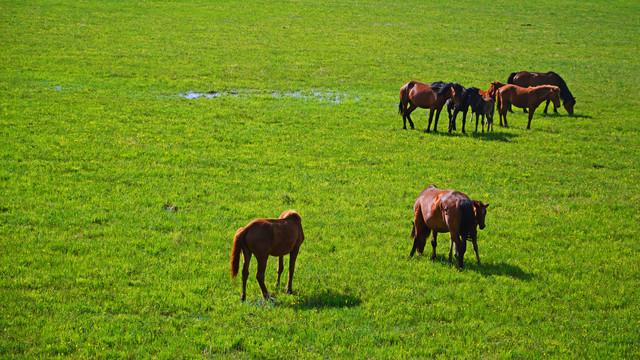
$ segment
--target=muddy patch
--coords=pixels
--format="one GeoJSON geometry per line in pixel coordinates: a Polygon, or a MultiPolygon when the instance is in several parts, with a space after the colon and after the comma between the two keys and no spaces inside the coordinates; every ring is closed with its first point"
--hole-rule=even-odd
{"type": "MultiPolygon", "coordinates": [[[[358,102],[359,98],[350,98],[345,92],[323,91],[315,91],[280,92],[277,91],[266,94],[266,96],[277,98],[290,98],[306,100],[315,100],[321,102],[326,102],[338,104],[346,100],[354,100],[358,102]]],[[[265,94],[261,94],[254,91],[245,90],[247,91],[219,91],[199,92],[191,91],[178,94],[178,96],[191,100],[203,98],[208,99],[214,99],[226,96],[236,97],[247,96],[265,96],[265,94]]]]}
{"type": "Polygon", "coordinates": [[[190,100],[199,98],[203,97],[208,99],[212,99],[217,98],[223,96],[228,96],[239,97],[238,93],[231,91],[227,92],[227,91],[220,92],[214,91],[204,92],[206,93],[190,91],[183,94],[183,93],[178,94],[179,97],[183,97],[190,100]]]}

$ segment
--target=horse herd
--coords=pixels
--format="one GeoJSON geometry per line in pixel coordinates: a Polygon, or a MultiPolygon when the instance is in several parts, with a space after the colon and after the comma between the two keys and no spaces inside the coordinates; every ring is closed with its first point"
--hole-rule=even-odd
{"type": "MultiPolygon", "coordinates": [[[[560,96],[569,114],[573,114],[575,99],[560,76],[553,72],[543,73],[518,72],[510,75],[506,84],[494,81],[486,92],[474,87],[466,88],[456,83],[435,82],[428,85],[423,83],[412,81],[401,87],[399,109],[403,117],[404,129],[408,120],[412,129],[414,125],[409,114],[418,107],[430,109],[427,132],[429,132],[435,110],[436,117],[433,130],[437,132],[437,122],[442,109],[446,103],[449,115],[449,132],[455,129],[455,120],[458,113],[463,112],[462,132],[465,132],[466,114],[469,108],[476,114],[476,133],[478,128],[478,119],[482,116],[482,132],[486,116],[488,131],[493,129],[494,104],[497,104],[501,126],[509,127],[505,115],[512,105],[529,111],[528,130],[535,110],[543,101],[547,101],[544,112],[546,113],[549,101],[553,101],[555,113],[560,105],[560,96]]],[[[432,259],[436,259],[437,233],[450,233],[449,260],[451,264],[453,250],[459,267],[463,269],[467,240],[471,239],[478,266],[480,262],[477,241],[477,228],[484,229],[486,213],[489,203],[471,199],[462,192],[451,190],[442,190],[431,185],[420,193],[414,204],[414,218],[412,231],[413,245],[409,257],[416,253],[423,254],[427,238],[431,233],[432,259]]],[[[297,255],[304,238],[300,213],[288,209],[277,219],[256,219],[238,230],[234,238],[230,262],[231,278],[235,278],[239,271],[239,261],[241,252],[244,259],[242,274],[242,301],[246,300],[246,285],[249,274],[249,266],[252,255],[256,257],[258,263],[256,277],[265,300],[273,300],[265,285],[265,272],[269,256],[279,257],[276,284],[277,288],[284,268],[283,264],[284,256],[289,254],[287,293],[292,293],[292,283],[297,255]]]]}
{"type": "Polygon", "coordinates": [[[465,132],[466,115],[469,109],[476,114],[476,133],[478,129],[478,120],[482,117],[482,132],[484,132],[485,116],[487,121],[487,131],[493,130],[494,105],[497,105],[500,121],[500,126],[508,127],[507,118],[507,111],[511,111],[511,105],[528,110],[528,123],[526,128],[530,130],[531,120],[536,109],[543,101],[547,102],[544,110],[546,114],[550,100],[554,105],[554,113],[560,106],[560,97],[563,101],[563,105],[571,116],[576,101],[563,79],[556,72],[539,73],[523,71],[515,73],[511,73],[507,80],[507,84],[496,81],[492,82],[487,91],[472,87],[466,88],[457,83],[437,81],[430,84],[413,81],[406,83],[400,90],[399,111],[403,118],[403,130],[408,122],[413,130],[415,125],[409,115],[418,107],[430,110],[427,132],[431,132],[431,125],[435,114],[435,122],[432,131],[437,132],[438,119],[443,108],[446,103],[449,116],[449,132],[456,129],[456,116],[461,111],[463,115],[461,132],[465,132]]]}

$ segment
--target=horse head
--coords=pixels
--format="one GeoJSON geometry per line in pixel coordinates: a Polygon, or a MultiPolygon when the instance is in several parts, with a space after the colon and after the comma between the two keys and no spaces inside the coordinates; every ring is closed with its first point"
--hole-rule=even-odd
{"type": "Polygon", "coordinates": [[[457,105],[463,105],[465,104],[467,99],[468,99],[468,94],[465,89],[461,84],[457,83],[453,83],[451,86],[451,90],[450,91],[451,97],[457,105]]]}
{"type": "Polygon", "coordinates": [[[491,85],[487,91],[487,92],[491,98],[495,100],[496,98],[496,93],[499,88],[505,85],[506,84],[496,81],[495,81],[491,83],[491,85]]]}
{"type": "Polygon", "coordinates": [[[473,203],[476,220],[476,222],[481,230],[485,228],[485,224],[486,210],[490,203],[484,204],[480,201],[478,201],[474,200],[473,203]]]}
{"type": "Polygon", "coordinates": [[[560,88],[556,86],[552,86],[550,90],[550,94],[549,97],[550,99],[553,103],[556,108],[558,108],[561,106],[560,103],[560,88]]]}
{"type": "Polygon", "coordinates": [[[576,101],[575,97],[571,97],[571,99],[564,101],[563,105],[569,114],[569,115],[573,115],[574,111],[574,106],[576,102],[576,101]]]}

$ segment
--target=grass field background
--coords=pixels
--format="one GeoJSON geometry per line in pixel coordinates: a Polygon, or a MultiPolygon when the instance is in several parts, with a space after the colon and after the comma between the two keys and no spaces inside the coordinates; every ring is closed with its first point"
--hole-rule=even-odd
{"type": "Polygon", "coordinates": [[[640,3],[623,1],[483,1],[457,3],[445,1],[236,2],[0,1],[0,357],[5,358],[412,358],[640,358],[640,279],[639,76],[640,3]],[[525,130],[526,115],[519,110],[509,116],[510,129],[496,127],[493,133],[446,134],[446,115],[441,116],[438,134],[426,133],[426,110],[414,111],[415,131],[404,131],[397,106],[399,88],[408,81],[453,81],[483,89],[519,70],[558,72],[577,98],[576,115],[535,113],[530,132],[525,130]],[[489,204],[486,229],[479,234],[481,267],[468,251],[465,270],[458,271],[446,261],[448,235],[440,235],[437,262],[422,256],[409,260],[412,206],[421,189],[431,184],[460,191],[489,204]],[[293,296],[274,289],[276,258],[269,259],[266,284],[277,300],[264,304],[254,274],[257,263],[252,263],[246,303],[240,302],[241,280],[229,280],[229,258],[234,232],[256,217],[275,217],[290,207],[301,212],[306,238],[297,261],[293,296]],[[213,98],[187,99],[180,94],[217,91],[213,98]]]}

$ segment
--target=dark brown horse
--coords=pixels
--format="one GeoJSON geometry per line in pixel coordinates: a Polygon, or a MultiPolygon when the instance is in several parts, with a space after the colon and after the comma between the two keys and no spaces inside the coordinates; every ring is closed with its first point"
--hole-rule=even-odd
{"type": "Polygon", "coordinates": [[[292,294],[292,280],[295,267],[295,263],[300,247],[304,240],[304,235],[299,214],[292,210],[287,210],[281,214],[278,219],[255,219],[246,226],[238,230],[235,236],[231,258],[231,279],[235,278],[239,269],[240,251],[244,257],[244,263],[242,273],[242,301],[246,300],[246,284],[249,274],[249,265],[252,253],[256,256],[258,263],[256,278],[260,286],[265,300],[272,300],[266,288],[264,281],[267,262],[269,255],[279,257],[276,286],[278,286],[283,268],[283,256],[289,253],[289,276],[286,291],[292,294]]]}
{"type": "Polygon", "coordinates": [[[412,249],[409,257],[413,256],[417,250],[419,254],[423,253],[427,238],[431,232],[433,233],[431,243],[433,248],[432,259],[436,259],[437,233],[450,233],[450,241],[449,262],[452,262],[452,250],[454,245],[459,268],[463,268],[463,260],[466,249],[466,241],[470,236],[474,249],[478,265],[480,265],[477,242],[477,227],[484,230],[486,210],[490,203],[484,204],[480,201],[470,200],[468,196],[458,191],[437,189],[433,184],[424,189],[417,199],[414,205],[414,212],[415,218],[412,233],[414,240],[412,249]]]}
{"type": "Polygon", "coordinates": [[[557,86],[545,85],[534,87],[530,87],[526,88],[511,84],[508,84],[497,90],[497,103],[500,119],[500,126],[504,117],[504,126],[508,128],[506,114],[512,104],[517,107],[529,109],[528,122],[526,129],[530,129],[531,120],[537,107],[545,100],[551,100],[556,106],[560,106],[559,94],[560,90],[557,86]]]}
{"type": "Polygon", "coordinates": [[[437,125],[440,113],[447,99],[451,97],[451,90],[452,83],[447,83],[440,81],[431,83],[429,85],[411,80],[400,89],[400,94],[399,111],[403,118],[403,129],[406,129],[406,121],[408,120],[412,129],[414,129],[414,124],[409,116],[417,107],[430,109],[427,132],[429,132],[435,110],[435,117],[434,132],[437,132],[437,125]]]}
{"type": "MultiPolygon", "coordinates": [[[[567,112],[571,115],[574,113],[574,107],[576,100],[568,88],[566,83],[557,73],[553,72],[542,73],[522,71],[520,72],[515,72],[510,74],[507,81],[508,83],[524,87],[531,87],[543,85],[552,85],[560,87],[560,97],[563,101],[563,105],[567,112]]],[[[547,100],[544,111],[546,114],[549,103],[549,100],[547,100]]],[[[556,109],[560,106],[554,105],[554,112],[558,113],[556,109]]],[[[526,108],[523,110],[526,112],[526,108]]]]}

